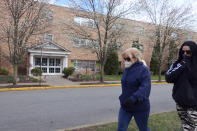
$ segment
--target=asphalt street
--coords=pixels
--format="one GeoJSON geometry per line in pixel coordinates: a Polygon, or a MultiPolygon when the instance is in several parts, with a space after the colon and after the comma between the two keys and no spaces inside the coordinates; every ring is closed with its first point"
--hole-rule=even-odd
{"type": "MultiPolygon", "coordinates": [[[[59,129],[68,128],[82,125],[100,123],[112,121],[116,121],[117,119],[119,107],[119,102],[118,98],[121,92],[121,87],[95,87],[93,88],[73,88],[61,89],[45,90],[23,91],[16,91],[0,92],[0,131],[53,131],[59,129]]],[[[161,112],[166,111],[175,110],[175,104],[171,97],[172,85],[168,84],[158,85],[152,85],[151,96],[151,113],[161,112]]]]}

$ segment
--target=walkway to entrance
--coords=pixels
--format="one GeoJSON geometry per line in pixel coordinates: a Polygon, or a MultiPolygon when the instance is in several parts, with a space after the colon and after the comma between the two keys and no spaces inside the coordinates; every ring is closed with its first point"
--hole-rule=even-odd
{"type": "Polygon", "coordinates": [[[78,85],[81,83],[75,82],[73,82],[64,78],[62,77],[64,76],[58,75],[54,76],[54,75],[50,76],[46,76],[45,82],[46,80],[46,85],[55,86],[59,86],[74,85],[78,85]]]}

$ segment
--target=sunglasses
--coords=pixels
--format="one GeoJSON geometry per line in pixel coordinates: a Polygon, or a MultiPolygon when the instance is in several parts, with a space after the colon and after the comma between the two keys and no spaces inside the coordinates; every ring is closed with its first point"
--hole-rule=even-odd
{"type": "Polygon", "coordinates": [[[128,57],[123,59],[126,61],[128,61],[132,60],[128,57]]]}
{"type": "Polygon", "coordinates": [[[187,52],[185,53],[189,55],[192,54],[191,50],[182,50],[182,54],[185,54],[183,53],[187,52]]]}

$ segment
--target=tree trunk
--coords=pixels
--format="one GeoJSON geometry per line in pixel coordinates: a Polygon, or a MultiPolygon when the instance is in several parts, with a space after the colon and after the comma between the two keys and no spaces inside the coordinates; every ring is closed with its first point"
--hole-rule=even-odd
{"type": "Polygon", "coordinates": [[[159,76],[158,81],[161,82],[161,67],[159,67],[159,76]]]}
{"type": "Polygon", "coordinates": [[[159,62],[159,67],[158,78],[158,82],[161,82],[161,67],[162,69],[161,64],[161,56],[159,62]]]}
{"type": "Polygon", "coordinates": [[[17,84],[18,72],[18,65],[16,64],[14,64],[14,78],[13,85],[16,86],[17,84]]]}
{"type": "Polygon", "coordinates": [[[100,82],[103,83],[104,81],[104,67],[102,63],[101,65],[100,78],[100,82]]]}

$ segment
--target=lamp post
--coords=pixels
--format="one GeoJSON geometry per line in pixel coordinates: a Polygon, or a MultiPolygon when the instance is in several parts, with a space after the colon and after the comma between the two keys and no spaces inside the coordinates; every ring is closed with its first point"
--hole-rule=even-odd
{"type": "Polygon", "coordinates": [[[40,50],[41,48],[41,53],[40,66],[40,77],[39,84],[41,87],[41,82],[42,70],[42,45],[41,47],[40,50]]]}

